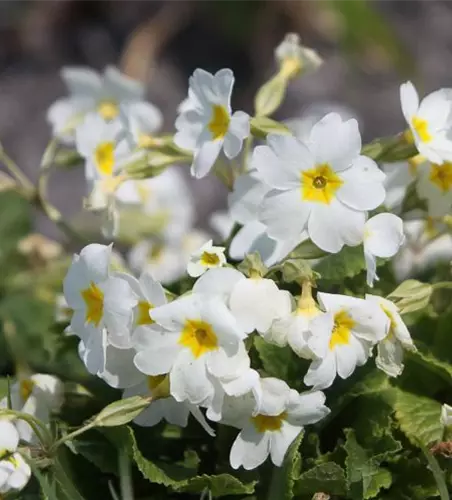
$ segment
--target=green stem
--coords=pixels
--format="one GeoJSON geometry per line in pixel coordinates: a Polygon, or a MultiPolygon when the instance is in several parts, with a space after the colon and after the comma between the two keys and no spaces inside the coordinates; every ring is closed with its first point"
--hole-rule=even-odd
{"type": "Polygon", "coordinates": [[[0,159],[8,170],[13,176],[21,185],[28,194],[33,193],[35,189],[33,184],[22,171],[14,161],[7,154],[4,150],[0,144],[0,159]]]}
{"type": "Polygon", "coordinates": [[[426,458],[437,485],[441,500],[450,500],[447,485],[445,479],[444,473],[441,469],[436,459],[423,445],[419,443],[419,445],[426,458]]]}
{"type": "Polygon", "coordinates": [[[121,500],[133,500],[134,498],[133,487],[131,475],[131,465],[130,458],[126,450],[124,448],[119,451],[118,463],[120,484],[121,500]]]}
{"type": "Polygon", "coordinates": [[[448,282],[446,281],[444,282],[438,282],[433,284],[432,286],[434,290],[443,289],[452,289],[452,282],[448,282]]]}
{"type": "Polygon", "coordinates": [[[51,447],[50,452],[55,452],[59,446],[63,444],[68,441],[72,440],[76,437],[82,434],[95,427],[95,425],[93,421],[85,426],[78,429],[60,438],[59,440],[55,441],[51,447]]]}

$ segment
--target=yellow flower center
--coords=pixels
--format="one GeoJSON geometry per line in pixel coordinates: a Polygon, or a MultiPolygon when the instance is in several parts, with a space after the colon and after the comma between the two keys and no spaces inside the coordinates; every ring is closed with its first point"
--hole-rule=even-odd
{"type": "Polygon", "coordinates": [[[100,173],[104,175],[111,176],[113,172],[114,162],[115,164],[114,151],[114,142],[103,142],[98,145],[95,151],[95,163],[97,168],[100,173]]]}
{"type": "Polygon", "coordinates": [[[212,134],[214,140],[222,138],[226,135],[229,127],[230,119],[229,113],[225,107],[220,105],[214,105],[212,108],[212,112],[211,119],[208,125],[208,129],[212,134]]]}
{"type": "Polygon", "coordinates": [[[217,266],[220,262],[220,260],[219,256],[213,253],[210,253],[206,251],[202,253],[200,260],[201,264],[207,267],[213,266],[217,266]]]}
{"type": "Polygon", "coordinates": [[[218,349],[218,339],[211,325],[208,323],[201,320],[186,320],[183,330],[179,339],[179,344],[190,349],[194,357],[198,358],[206,353],[218,349]]]}
{"type": "Polygon", "coordinates": [[[153,304],[150,303],[146,301],[139,301],[138,306],[138,312],[137,325],[150,325],[154,323],[154,321],[150,316],[150,311],[154,308],[153,304]]]}
{"type": "Polygon", "coordinates": [[[351,336],[351,329],[355,326],[355,322],[353,320],[346,311],[342,310],[335,314],[334,319],[334,324],[332,333],[329,344],[329,349],[332,350],[338,345],[345,345],[349,344],[351,336]]]}
{"type": "Polygon", "coordinates": [[[267,431],[279,431],[281,428],[284,421],[287,417],[287,411],[275,416],[270,416],[261,414],[251,417],[251,420],[255,427],[258,432],[263,433],[267,431]]]}
{"type": "Polygon", "coordinates": [[[85,303],[86,307],[86,322],[94,324],[97,328],[102,318],[103,312],[103,306],[104,294],[97,286],[94,282],[91,282],[88,288],[81,291],[81,295],[85,303]]]}
{"type": "Polygon", "coordinates": [[[436,186],[444,193],[449,192],[452,187],[452,162],[446,162],[440,165],[436,164],[432,164],[430,171],[429,180],[436,186]]]}
{"type": "Polygon", "coordinates": [[[302,197],[303,201],[308,201],[326,204],[330,204],[333,199],[334,199],[336,191],[340,188],[343,183],[342,179],[334,172],[330,165],[325,163],[317,165],[314,169],[307,170],[301,173],[302,197]]]}
{"type": "Polygon", "coordinates": [[[20,381],[19,386],[19,392],[22,399],[25,403],[28,400],[32,392],[35,385],[34,381],[30,379],[25,379],[20,381]]]}
{"type": "Polygon", "coordinates": [[[431,141],[432,137],[428,129],[428,124],[427,120],[414,116],[412,119],[412,126],[414,130],[415,130],[421,141],[427,143],[431,141]]]}
{"type": "Polygon", "coordinates": [[[116,119],[119,114],[119,107],[116,101],[110,100],[104,100],[99,103],[97,108],[100,115],[106,120],[111,120],[116,119]]]}

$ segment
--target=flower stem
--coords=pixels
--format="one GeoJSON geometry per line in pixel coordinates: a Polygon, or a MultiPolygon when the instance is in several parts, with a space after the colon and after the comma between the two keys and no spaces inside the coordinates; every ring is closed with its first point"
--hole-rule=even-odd
{"type": "Polygon", "coordinates": [[[118,463],[120,484],[121,500],[133,500],[134,498],[133,487],[131,475],[131,465],[130,458],[126,450],[123,447],[119,452],[118,463]]]}
{"type": "Polygon", "coordinates": [[[4,150],[0,144],[0,159],[8,170],[13,176],[20,184],[28,194],[33,193],[35,189],[33,184],[17,165],[7,154],[4,150]]]}

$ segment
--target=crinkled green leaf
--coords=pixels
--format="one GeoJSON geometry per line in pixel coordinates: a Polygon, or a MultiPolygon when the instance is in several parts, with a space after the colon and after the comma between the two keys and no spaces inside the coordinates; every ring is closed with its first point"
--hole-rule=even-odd
{"type": "Polygon", "coordinates": [[[192,476],[192,470],[174,466],[169,467],[164,464],[158,465],[144,457],[137,445],[133,431],[127,426],[111,429],[106,429],[102,431],[116,446],[127,450],[133,460],[144,477],[153,483],[160,484],[170,488],[177,492],[182,492],[201,493],[205,488],[209,489],[213,497],[219,497],[227,495],[245,495],[254,493],[255,482],[243,483],[238,479],[228,474],[192,476]]]}
{"type": "Polygon", "coordinates": [[[400,428],[411,442],[415,445],[419,442],[426,447],[442,438],[443,431],[443,427],[440,420],[441,408],[441,404],[434,400],[426,397],[396,389],[394,393],[393,404],[396,419],[400,428]]]}
{"type": "Polygon", "coordinates": [[[351,278],[362,272],[365,268],[364,255],[362,245],[354,247],[344,247],[339,253],[329,255],[321,260],[314,268],[321,276],[321,280],[327,281],[331,283],[341,283],[346,278],[351,278]]]}
{"type": "Polygon", "coordinates": [[[346,481],[344,469],[334,462],[327,462],[318,465],[307,471],[301,474],[296,483],[295,490],[296,495],[312,495],[316,493],[321,492],[331,495],[346,496],[346,481]]]}
{"type": "Polygon", "coordinates": [[[367,450],[360,446],[355,437],[355,432],[351,429],[345,429],[346,438],[346,442],[344,446],[347,454],[346,463],[346,468],[347,482],[350,498],[357,500],[375,498],[382,489],[386,489],[390,487],[392,481],[392,477],[390,471],[380,466],[380,459],[370,456],[367,450]]]}
{"type": "Polygon", "coordinates": [[[294,496],[294,487],[298,478],[299,478],[301,466],[301,456],[299,448],[303,438],[303,431],[292,444],[285,456],[282,466],[278,468],[274,468],[270,485],[270,490],[267,499],[270,500],[292,500],[294,496]]]}

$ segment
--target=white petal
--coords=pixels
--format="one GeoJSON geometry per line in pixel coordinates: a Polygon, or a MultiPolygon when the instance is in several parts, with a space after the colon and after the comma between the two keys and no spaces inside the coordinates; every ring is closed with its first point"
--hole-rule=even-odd
{"type": "Polygon", "coordinates": [[[292,424],[298,426],[303,426],[316,423],[322,419],[330,413],[330,411],[325,405],[325,401],[326,399],[324,393],[319,391],[313,391],[301,393],[300,394],[293,390],[292,389],[289,403],[287,407],[288,421],[292,424]]]}
{"type": "Polygon", "coordinates": [[[69,90],[71,94],[79,95],[96,96],[101,88],[101,78],[97,72],[88,68],[82,67],[64,67],[61,71],[61,76],[69,90]]]}
{"type": "Polygon", "coordinates": [[[352,345],[337,345],[335,349],[336,360],[337,368],[337,372],[339,376],[343,379],[348,378],[353,372],[355,370],[357,357],[352,345]]]}
{"type": "Polygon", "coordinates": [[[309,204],[302,202],[300,189],[294,189],[287,191],[282,191],[272,190],[265,196],[261,206],[260,216],[259,219],[267,228],[267,232],[270,237],[281,240],[290,239],[296,239],[299,235],[301,240],[301,234],[305,227],[308,220],[311,209],[309,204]]]}
{"type": "Polygon", "coordinates": [[[215,162],[218,156],[223,145],[223,140],[219,139],[211,141],[205,142],[201,147],[195,154],[191,168],[191,174],[196,178],[200,178],[204,177],[209,173],[215,162]]]}
{"type": "Polygon", "coordinates": [[[80,341],[78,348],[79,355],[89,372],[94,375],[105,370],[105,352],[107,345],[106,333],[103,329],[101,332],[95,332],[95,334],[91,335],[87,342],[80,341]]]}
{"type": "MultiPolygon", "coordinates": [[[[231,242],[229,250],[229,254],[232,259],[239,260],[244,259],[246,254],[251,252],[251,248],[256,240],[265,233],[266,228],[260,221],[253,221],[244,225],[235,235],[231,242]]],[[[275,241],[273,245],[277,245],[275,241]]]]}
{"type": "Polygon", "coordinates": [[[366,281],[369,287],[373,287],[374,282],[379,280],[378,276],[376,272],[377,264],[375,256],[364,248],[364,255],[366,267],[366,281]]]}
{"type": "Polygon", "coordinates": [[[308,341],[308,345],[310,349],[314,354],[316,356],[320,358],[325,358],[329,353],[329,344],[334,324],[334,317],[332,313],[328,312],[324,313],[321,313],[310,322],[309,328],[312,335],[310,337],[308,341]]]}
{"type": "Polygon", "coordinates": [[[252,425],[250,425],[243,429],[237,437],[232,446],[230,454],[230,462],[233,469],[237,469],[242,465],[247,471],[255,468],[264,463],[270,452],[270,433],[258,433],[252,425]]]}
{"type": "Polygon", "coordinates": [[[377,367],[391,377],[398,377],[402,372],[404,367],[403,362],[403,348],[401,343],[393,336],[382,341],[378,345],[378,353],[375,361],[377,367]]]}
{"type": "Polygon", "coordinates": [[[271,189],[258,178],[255,172],[242,175],[235,181],[233,190],[228,197],[228,203],[231,217],[241,224],[257,220],[259,208],[265,195],[271,189]]]}
{"type": "Polygon", "coordinates": [[[146,350],[138,352],[134,358],[134,365],[143,373],[150,375],[160,375],[170,372],[181,350],[180,346],[176,345],[146,350]]]}
{"type": "Polygon", "coordinates": [[[250,118],[248,114],[242,111],[236,111],[231,117],[228,133],[232,134],[239,139],[243,140],[249,136],[250,132],[250,118]]]}
{"type": "Polygon", "coordinates": [[[245,279],[244,275],[238,271],[232,268],[220,268],[209,270],[197,280],[193,287],[192,293],[210,295],[219,295],[223,300],[228,301],[231,293],[236,284],[241,280],[245,279]]]}
{"type": "Polygon", "coordinates": [[[299,434],[301,433],[302,427],[295,426],[290,423],[286,421],[283,424],[281,428],[278,432],[271,432],[271,440],[270,449],[271,459],[274,465],[279,467],[283,464],[284,458],[289,447],[299,434]]]}
{"type": "Polygon", "coordinates": [[[341,171],[350,167],[353,161],[357,158],[360,153],[361,147],[361,139],[357,122],[354,118],[344,122],[338,113],[330,113],[317,122],[314,126],[311,131],[309,142],[309,147],[314,156],[316,164],[328,163],[335,171],[341,171]]]}
{"type": "Polygon", "coordinates": [[[271,377],[261,378],[262,394],[260,404],[257,410],[258,413],[262,413],[266,415],[280,415],[285,409],[290,397],[290,387],[282,380],[271,377]]]}
{"type": "Polygon", "coordinates": [[[394,256],[398,251],[405,239],[403,227],[403,221],[396,215],[388,213],[380,213],[368,220],[365,225],[365,233],[364,246],[367,251],[378,257],[388,258],[394,256]]]}
{"type": "Polygon", "coordinates": [[[306,385],[311,386],[315,389],[325,389],[331,386],[336,376],[336,363],[334,353],[330,352],[323,359],[313,360],[303,380],[306,385]]]}
{"type": "Polygon", "coordinates": [[[212,86],[216,93],[218,97],[222,97],[222,102],[225,105],[229,105],[229,103],[234,83],[234,75],[231,69],[225,68],[218,71],[213,77],[212,86]]]}
{"type": "Polygon", "coordinates": [[[242,148],[243,141],[239,138],[232,134],[228,132],[224,138],[224,148],[223,146],[225,156],[229,159],[232,159],[239,155],[242,148]]]}
{"type": "Polygon", "coordinates": [[[400,96],[402,111],[407,122],[411,127],[411,121],[413,117],[417,112],[419,107],[419,98],[416,90],[412,83],[409,81],[400,86],[400,96]]]}
{"type": "Polygon", "coordinates": [[[0,449],[5,450],[9,452],[13,452],[17,449],[19,442],[19,435],[17,430],[13,423],[5,419],[0,419],[0,449]]]}
{"type": "Polygon", "coordinates": [[[110,345],[106,349],[106,361],[104,370],[98,373],[98,376],[108,383],[111,387],[118,388],[122,388],[131,387],[138,384],[142,380],[143,375],[136,367],[133,361],[136,354],[135,349],[118,349],[110,345]]]}

